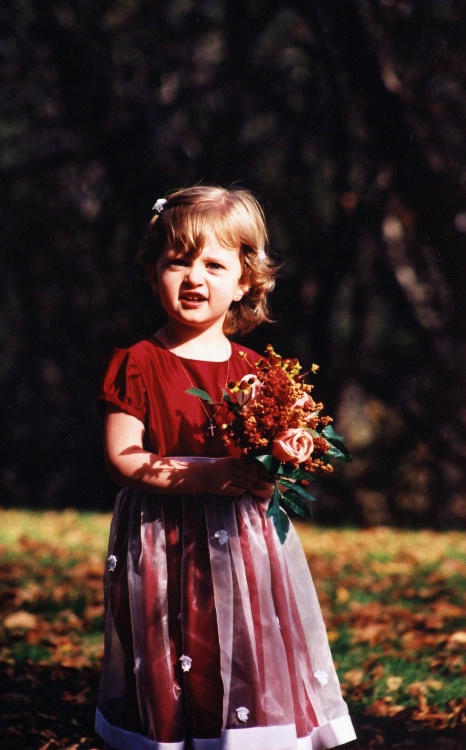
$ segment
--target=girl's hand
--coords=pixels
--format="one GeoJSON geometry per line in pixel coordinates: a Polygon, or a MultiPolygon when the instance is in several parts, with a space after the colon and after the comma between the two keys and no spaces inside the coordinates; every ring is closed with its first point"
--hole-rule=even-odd
{"type": "Polygon", "coordinates": [[[273,484],[270,480],[270,475],[265,468],[259,462],[245,458],[234,458],[226,457],[209,464],[212,471],[212,493],[222,495],[239,495],[246,491],[253,495],[262,499],[269,499],[273,491],[273,484]]]}
{"type": "Polygon", "coordinates": [[[228,457],[208,460],[177,457],[162,457],[147,451],[143,448],[144,425],[136,418],[113,407],[108,407],[105,421],[105,456],[110,475],[114,481],[125,486],[134,486],[146,491],[167,493],[200,494],[205,492],[225,496],[237,496],[247,491],[261,499],[270,499],[273,489],[268,472],[259,462],[250,459],[228,457]]]}

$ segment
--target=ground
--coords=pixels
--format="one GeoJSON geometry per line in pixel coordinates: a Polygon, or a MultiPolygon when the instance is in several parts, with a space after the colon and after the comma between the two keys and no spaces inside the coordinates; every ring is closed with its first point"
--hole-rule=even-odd
{"type": "MultiPolygon", "coordinates": [[[[348,745],[349,750],[377,750],[384,748],[415,750],[463,750],[466,746],[465,650],[466,638],[466,534],[461,532],[405,531],[384,528],[339,530],[297,525],[317,587],[342,688],[356,727],[358,740],[348,745]]],[[[92,729],[102,652],[103,615],[102,581],[109,516],[100,514],[58,513],[37,513],[1,510],[0,543],[0,602],[2,613],[0,629],[0,690],[3,694],[0,729],[0,747],[10,750],[100,750],[101,742],[92,729]]]]}

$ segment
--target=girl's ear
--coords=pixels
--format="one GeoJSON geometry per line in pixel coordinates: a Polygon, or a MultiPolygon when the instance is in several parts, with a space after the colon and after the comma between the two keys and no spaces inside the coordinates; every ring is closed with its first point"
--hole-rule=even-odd
{"type": "Polygon", "coordinates": [[[239,302],[243,297],[249,290],[251,285],[247,284],[240,284],[238,288],[238,290],[233,299],[235,302],[239,302]]]}

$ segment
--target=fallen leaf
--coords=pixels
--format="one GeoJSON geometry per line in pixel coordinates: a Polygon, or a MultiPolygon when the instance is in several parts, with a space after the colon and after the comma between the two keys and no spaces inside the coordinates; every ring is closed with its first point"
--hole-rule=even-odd
{"type": "Polygon", "coordinates": [[[61,698],[65,701],[76,705],[80,705],[85,704],[88,700],[88,696],[90,688],[87,687],[78,694],[72,694],[66,691],[62,694],[61,698]]]}
{"type": "Polygon", "coordinates": [[[21,629],[28,630],[36,628],[38,625],[38,618],[33,614],[23,610],[20,610],[7,616],[4,621],[4,627],[10,630],[17,629],[21,629]]]}
{"type": "Polygon", "coordinates": [[[403,682],[403,678],[398,676],[391,676],[387,678],[386,683],[388,691],[391,692],[399,690],[403,682]]]}
{"type": "Polygon", "coordinates": [[[339,604],[343,604],[347,602],[350,598],[351,595],[347,588],[341,586],[336,588],[336,599],[339,604]]]}
{"type": "Polygon", "coordinates": [[[465,645],[466,643],[466,632],[464,631],[457,631],[450,636],[448,640],[449,643],[452,643],[461,645],[465,645]]]}
{"type": "Polygon", "coordinates": [[[357,669],[353,669],[345,673],[344,677],[346,681],[350,683],[353,686],[359,686],[363,681],[366,675],[366,673],[362,670],[357,669]]]}
{"type": "Polygon", "coordinates": [[[375,701],[366,709],[365,714],[373,716],[393,716],[405,710],[405,707],[401,705],[392,704],[389,698],[383,698],[375,701]]]}
{"type": "Polygon", "coordinates": [[[433,679],[429,679],[424,681],[417,681],[412,683],[408,685],[407,690],[413,697],[417,697],[425,694],[432,690],[440,690],[444,684],[441,681],[433,679]]]}

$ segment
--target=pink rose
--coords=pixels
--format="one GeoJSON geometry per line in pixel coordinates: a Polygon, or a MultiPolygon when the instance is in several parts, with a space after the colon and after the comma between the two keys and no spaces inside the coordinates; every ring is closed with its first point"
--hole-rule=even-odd
{"type": "Polygon", "coordinates": [[[279,434],[272,443],[272,455],[281,462],[287,462],[297,466],[308,459],[312,453],[314,448],[313,438],[307,430],[298,428],[286,430],[279,434]]]}
{"type": "Polygon", "coordinates": [[[256,399],[262,388],[259,378],[254,374],[248,374],[243,377],[239,383],[239,390],[235,394],[237,403],[243,406],[256,399]]]}

